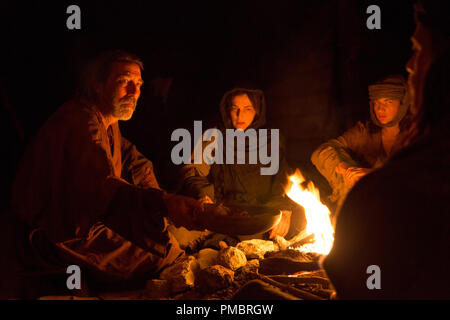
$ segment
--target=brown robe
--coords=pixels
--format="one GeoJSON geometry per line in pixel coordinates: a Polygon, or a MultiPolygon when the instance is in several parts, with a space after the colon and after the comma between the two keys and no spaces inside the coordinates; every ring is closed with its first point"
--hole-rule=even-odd
{"type": "MultiPolygon", "coordinates": [[[[206,163],[203,158],[201,163],[194,163],[192,155],[191,164],[184,165],[180,171],[184,194],[200,199],[206,195],[215,202],[229,204],[242,205],[260,205],[272,207],[282,210],[292,211],[290,231],[285,237],[288,239],[296,235],[306,227],[306,218],[302,210],[292,201],[284,196],[288,181],[287,176],[293,173],[286,159],[284,138],[280,137],[278,150],[279,163],[278,171],[273,175],[262,175],[260,169],[267,166],[259,162],[254,164],[247,163],[243,164],[228,164],[206,163]]],[[[235,88],[225,93],[221,101],[220,110],[222,121],[216,128],[221,131],[224,138],[224,147],[226,148],[225,129],[234,129],[228,108],[227,103],[236,91],[256,94],[255,100],[260,102],[254,106],[259,111],[248,129],[260,130],[265,127],[267,105],[262,91],[249,89],[235,88]]],[[[268,138],[266,147],[259,143],[256,151],[260,152],[260,148],[271,150],[271,133],[268,129],[268,138]]],[[[214,139],[210,142],[202,138],[202,151],[211,144],[216,143],[214,139]]],[[[250,147],[247,142],[245,153],[245,160],[250,158],[250,147]]],[[[236,147],[232,151],[236,158],[237,152],[236,147]]],[[[225,161],[225,155],[227,151],[223,155],[225,161]]]]}
{"type": "Polygon", "coordinates": [[[448,125],[450,119],[448,116],[440,130],[401,151],[390,159],[386,165],[375,172],[362,178],[349,193],[343,204],[337,221],[334,245],[331,251],[324,261],[323,266],[332,282],[340,299],[450,299],[450,215],[450,132],[448,125]],[[366,283],[373,283],[375,274],[380,275],[381,289],[370,289],[366,283]],[[379,272],[366,271],[371,264],[379,267],[379,272]]]}
{"type": "Polygon", "coordinates": [[[401,133],[397,136],[389,156],[385,151],[382,142],[381,131],[371,132],[368,121],[367,123],[358,122],[356,125],[345,132],[337,138],[329,140],[318,147],[311,156],[311,160],[318,170],[328,181],[333,191],[330,197],[330,201],[336,205],[336,212],[352,187],[344,178],[342,174],[336,173],[335,169],[342,161],[349,166],[368,168],[380,168],[385,164],[392,154],[394,154],[402,148],[403,134],[401,133]]]}
{"type": "Polygon", "coordinates": [[[42,251],[41,238],[56,246],[57,257],[66,264],[77,264],[90,270],[105,280],[125,280],[143,276],[148,277],[183,254],[176,241],[167,231],[166,208],[162,199],[162,193],[154,176],[152,163],[137,151],[136,147],[121,136],[118,123],[112,124],[108,133],[103,124],[102,114],[94,106],[81,102],[70,101],[57,110],[40,130],[24,156],[13,186],[12,210],[32,231],[29,235],[29,242],[35,253],[44,260],[48,257],[42,251]]]}

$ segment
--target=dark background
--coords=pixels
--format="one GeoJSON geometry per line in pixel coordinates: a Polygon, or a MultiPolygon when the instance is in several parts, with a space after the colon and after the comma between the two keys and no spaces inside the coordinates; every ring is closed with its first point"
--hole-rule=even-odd
{"type": "Polygon", "coordinates": [[[58,107],[72,96],[77,82],[78,72],[85,61],[103,49],[123,49],[137,54],[145,63],[144,78],[145,82],[135,115],[129,122],[121,122],[122,133],[154,162],[158,179],[164,188],[173,189],[176,185],[176,167],[170,163],[170,153],[174,143],[169,140],[174,128],[193,129],[193,120],[204,120],[204,128],[218,120],[218,104],[224,92],[236,85],[251,84],[265,91],[268,104],[268,126],[280,129],[287,142],[287,157],[291,166],[301,168],[308,177],[314,180],[325,195],[329,190],[327,184],[310,163],[309,156],[320,143],[341,133],[357,121],[368,117],[367,85],[381,76],[394,73],[405,73],[405,65],[411,53],[409,38],[414,30],[413,1],[358,1],[354,0],[298,1],[208,1],[157,2],[149,1],[98,2],[90,1],[26,2],[4,1],[1,5],[2,56],[0,86],[1,91],[2,133],[5,138],[6,170],[2,183],[2,197],[8,201],[9,186],[24,148],[42,124],[58,107]],[[75,3],[81,7],[81,30],[67,30],[66,25],[66,7],[75,3]],[[381,30],[366,29],[367,7],[375,3],[381,7],[381,30]],[[161,96],[161,84],[170,84],[166,99],[161,96]]]}

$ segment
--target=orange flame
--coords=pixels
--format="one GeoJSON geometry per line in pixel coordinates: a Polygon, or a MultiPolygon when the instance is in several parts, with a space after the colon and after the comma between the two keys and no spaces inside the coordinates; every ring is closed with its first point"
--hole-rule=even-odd
{"type": "Polygon", "coordinates": [[[334,239],[334,230],[331,222],[329,209],[320,200],[320,195],[318,190],[311,181],[307,184],[306,188],[302,185],[305,179],[298,168],[295,173],[289,177],[290,185],[286,190],[287,196],[304,208],[307,222],[305,233],[305,237],[313,236],[312,243],[307,244],[298,249],[305,252],[313,252],[324,255],[327,255],[330,251],[333,245],[334,239]]]}

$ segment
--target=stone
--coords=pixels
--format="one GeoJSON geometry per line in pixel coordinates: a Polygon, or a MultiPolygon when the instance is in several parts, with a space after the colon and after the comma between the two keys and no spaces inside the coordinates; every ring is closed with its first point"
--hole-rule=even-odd
{"type": "Polygon", "coordinates": [[[170,284],[168,280],[156,279],[147,280],[145,293],[146,297],[153,299],[160,299],[169,298],[170,296],[170,284]]]}
{"type": "Polygon", "coordinates": [[[315,271],[320,269],[318,261],[319,256],[315,254],[309,253],[305,253],[298,250],[292,249],[289,249],[276,252],[269,252],[266,254],[264,259],[260,261],[259,271],[261,274],[272,275],[292,274],[297,272],[306,271],[315,271]]]}
{"type": "Polygon", "coordinates": [[[193,256],[187,256],[181,261],[175,264],[168,267],[162,271],[160,275],[160,279],[164,280],[168,280],[170,284],[170,289],[171,293],[176,293],[184,291],[194,287],[195,283],[195,273],[199,270],[199,265],[196,258],[193,256]]]}
{"type": "Polygon", "coordinates": [[[251,259],[253,260],[249,260],[247,263],[247,265],[249,268],[253,268],[255,269],[259,268],[259,260],[257,259],[251,259]]]}
{"type": "Polygon", "coordinates": [[[199,268],[202,269],[206,268],[206,267],[218,264],[218,261],[219,251],[214,249],[208,248],[206,248],[199,251],[196,256],[197,257],[197,261],[199,265],[199,268]]]}
{"type": "Polygon", "coordinates": [[[221,265],[216,265],[210,266],[204,269],[199,271],[198,275],[198,279],[197,283],[200,291],[207,293],[213,292],[227,287],[231,285],[234,280],[234,272],[231,270],[221,265]]]}
{"type": "Polygon", "coordinates": [[[182,249],[189,252],[193,252],[197,250],[200,245],[204,240],[210,236],[211,232],[209,231],[197,231],[193,230],[191,231],[183,227],[178,228],[171,224],[168,225],[168,231],[175,237],[179,244],[182,249]]]}
{"type": "Polygon", "coordinates": [[[306,253],[299,250],[293,249],[285,249],[287,250],[282,250],[274,252],[268,252],[265,254],[265,258],[288,258],[297,261],[306,262],[313,261],[317,260],[320,256],[313,253],[306,253]]]}
{"type": "Polygon", "coordinates": [[[224,249],[220,250],[218,258],[218,264],[219,264],[225,267],[234,271],[246,265],[247,263],[247,259],[245,253],[238,249],[234,247],[229,247],[224,249]]]}
{"type": "Polygon", "coordinates": [[[219,243],[218,243],[221,250],[224,249],[228,248],[230,246],[224,241],[219,241],[219,243]]]}
{"type": "Polygon", "coordinates": [[[226,243],[229,246],[236,246],[236,245],[239,241],[235,238],[230,236],[218,233],[213,233],[212,235],[203,242],[203,247],[211,248],[215,249],[220,250],[221,248],[219,243],[222,241],[226,243]]]}
{"type": "Polygon", "coordinates": [[[257,275],[258,270],[259,266],[259,260],[257,259],[253,259],[248,261],[246,265],[239,269],[235,272],[235,280],[247,279],[255,278],[257,275]]]}
{"type": "Polygon", "coordinates": [[[241,242],[235,246],[246,254],[247,259],[263,259],[266,252],[278,251],[279,249],[278,245],[272,241],[257,239],[250,240],[246,240],[241,242]]]}

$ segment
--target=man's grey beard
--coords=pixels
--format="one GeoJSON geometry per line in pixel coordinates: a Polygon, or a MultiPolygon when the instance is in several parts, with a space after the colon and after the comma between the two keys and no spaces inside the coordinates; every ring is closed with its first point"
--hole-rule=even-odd
{"type": "Polygon", "coordinates": [[[113,116],[118,119],[121,120],[127,120],[131,119],[136,107],[136,99],[132,98],[124,98],[119,101],[117,105],[114,106],[113,111],[113,116]],[[124,106],[122,105],[126,103],[133,103],[133,107],[124,106]]]}
{"type": "Polygon", "coordinates": [[[113,115],[116,118],[120,120],[129,120],[132,116],[134,112],[136,106],[135,105],[131,108],[132,107],[125,107],[119,106],[118,108],[114,108],[113,115]]]}

